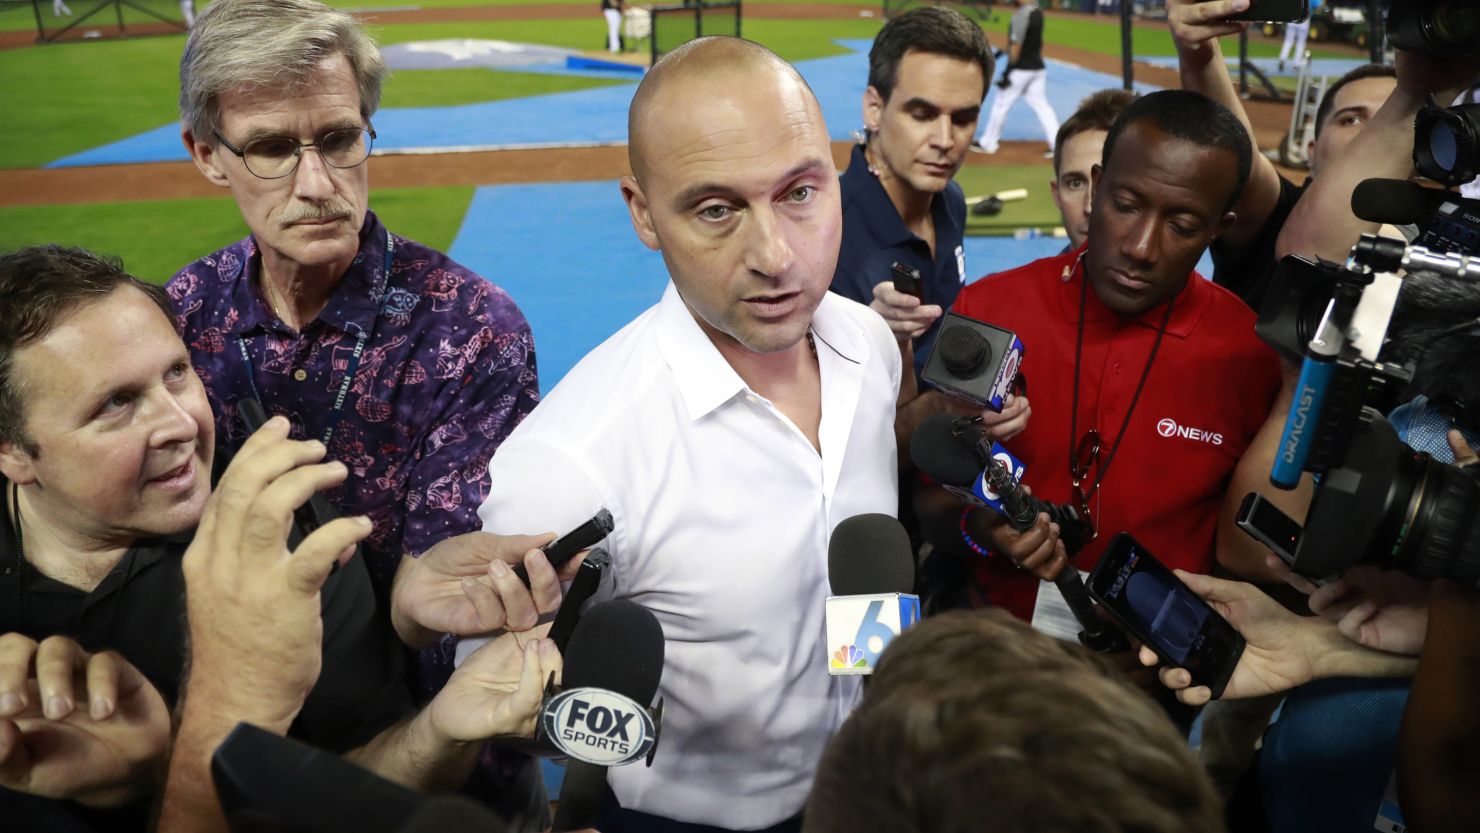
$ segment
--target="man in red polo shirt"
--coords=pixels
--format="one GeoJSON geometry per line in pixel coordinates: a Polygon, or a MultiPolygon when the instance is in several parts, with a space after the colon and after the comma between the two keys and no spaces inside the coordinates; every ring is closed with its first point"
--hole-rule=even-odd
{"type": "MultiPolygon", "coordinates": [[[[1171,90],[1143,96],[1126,109],[1105,140],[1103,163],[1093,168],[1089,241],[1077,250],[982,279],[963,290],[952,310],[1017,332],[1027,349],[1024,367],[1036,408],[1028,427],[1007,445],[1026,465],[1025,481],[1041,499],[1072,505],[1090,518],[1098,534],[1074,560],[1080,570],[1090,570],[1115,534],[1127,530],[1168,566],[1206,573],[1213,564],[1217,525],[1234,468],[1271,411],[1282,384],[1277,355],[1254,334],[1255,315],[1234,294],[1205,280],[1192,269],[1210,242],[1236,219],[1230,210],[1248,178],[1252,152],[1246,132],[1232,112],[1200,94],[1171,90]]],[[[1042,515],[1034,528],[1020,535],[989,511],[969,510],[957,527],[972,548],[992,552],[976,568],[977,600],[1005,607],[1023,618],[1032,618],[1040,579],[1052,579],[1068,563],[1056,528],[1042,515]]]]}

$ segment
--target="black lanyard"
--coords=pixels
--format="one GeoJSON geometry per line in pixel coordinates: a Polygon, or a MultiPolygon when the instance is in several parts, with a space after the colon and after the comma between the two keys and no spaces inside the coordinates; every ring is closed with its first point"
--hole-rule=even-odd
{"type": "MultiPolygon", "coordinates": [[[[383,272],[374,294],[374,314],[369,331],[361,329],[330,413],[329,423],[321,440],[327,449],[342,416],[342,410],[363,354],[367,342],[372,338],[377,327],[382,305],[388,286],[394,251],[394,239],[387,229],[383,272]]],[[[238,345],[247,370],[247,378],[254,397],[260,402],[266,403],[255,383],[255,370],[247,347],[245,335],[238,334],[238,345]]]]}
{"type": "MultiPolygon", "coordinates": [[[[1124,436],[1150,372],[1170,319],[1177,295],[1167,301],[1167,308],[1125,417],[1103,465],[1099,466],[1093,483],[1084,493],[1086,501],[1096,493],[1107,473],[1124,436]]],[[[1081,253],[1075,264],[1075,270],[1079,271],[1082,284],[1077,328],[1069,453],[1071,464],[1078,463],[1075,459],[1078,444],[1077,419],[1079,396],[1081,356],[1085,329],[1085,317],[1088,288],[1088,278],[1083,268],[1085,254],[1081,253]]]]}

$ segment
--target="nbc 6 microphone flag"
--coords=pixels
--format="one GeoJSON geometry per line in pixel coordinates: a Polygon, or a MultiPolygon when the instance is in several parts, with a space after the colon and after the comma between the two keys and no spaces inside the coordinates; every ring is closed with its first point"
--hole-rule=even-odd
{"type": "Polygon", "coordinates": [[[830,653],[828,665],[830,675],[871,675],[879,657],[892,639],[920,620],[920,603],[917,595],[889,593],[882,594],[829,597],[826,601],[827,648],[830,653]]]}

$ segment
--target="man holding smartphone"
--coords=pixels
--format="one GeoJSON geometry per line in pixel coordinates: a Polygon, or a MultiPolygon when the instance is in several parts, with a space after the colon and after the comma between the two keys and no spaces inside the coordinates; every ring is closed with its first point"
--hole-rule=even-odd
{"type": "MultiPolygon", "coordinates": [[[[1205,97],[1181,91],[1162,91],[1139,98],[1126,109],[1107,136],[1102,163],[1093,167],[1089,237],[1084,248],[981,280],[964,289],[952,310],[1015,331],[1028,348],[1024,368],[1032,385],[1036,415],[1023,432],[1005,445],[1027,467],[1023,480],[1039,498],[1071,506],[1098,531],[1073,566],[1090,569],[1117,532],[1130,531],[1175,568],[1210,570],[1229,477],[1273,406],[1281,381],[1276,355],[1254,334],[1254,315],[1233,296],[1192,271],[1207,245],[1230,226],[1252,153],[1246,132],[1232,113],[1205,97]]],[[[933,524],[940,546],[986,554],[973,560],[972,602],[1006,607],[1025,619],[1040,615],[1039,585],[1070,566],[1056,529],[1043,514],[1028,532],[1015,532],[999,515],[944,502],[933,524]]]]}
{"type": "Polygon", "coordinates": [[[923,6],[891,19],[878,34],[871,49],[868,85],[863,101],[865,136],[853,149],[847,169],[840,178],[844,221],[842,246],[831,290],[861,303],[876,303],[905,349],[913,348],[916,367],[921,367],[938,330],[940,315],[954,300],[966,278],[963,243],[966,209],[963,190],[951,180],[963,164],[994,69],[990,49],[981,28],[954,10],[923,6]]]}

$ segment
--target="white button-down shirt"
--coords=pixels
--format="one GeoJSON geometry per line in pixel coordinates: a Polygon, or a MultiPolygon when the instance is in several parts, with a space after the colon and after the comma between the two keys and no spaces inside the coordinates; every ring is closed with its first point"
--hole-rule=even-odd
{"type": "Polygon", "coordinates": [[[901,369],[898,347],[882,318],[866,307],[828,292],[813,318],[821,381],[820,453],[785,415],[747,385],[714,347],[670,283],[661,301],[585,357],[504,442],[490,465],[491,495],[479,510],[485,530],[498,533],[569,530],[604,506],[613,513],[616,529],[604,544],[614,562],[597,598],[633,599],[655,613],[666,636],[666,660],[659,693],[666,701],[659,747],[651,769],[639,763],[611,770],[609,782],[624,808],[691,822],[748,830],[771,825],[800,812],[824,745],[856,702],[857,678],[828,676],[824,626],[829,536],[839,521],[859,513],[895,513],[898,491],[893,420],[901,369]]]}

